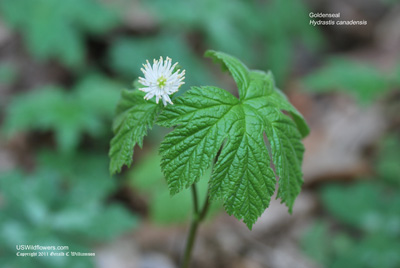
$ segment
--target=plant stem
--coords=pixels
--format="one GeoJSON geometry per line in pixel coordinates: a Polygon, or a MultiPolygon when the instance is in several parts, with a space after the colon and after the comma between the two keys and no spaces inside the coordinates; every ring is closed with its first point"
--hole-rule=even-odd
{"type": "Polygon", "coordinates": [[[191,187],[192,193],[193,207],[194,211],[194,215],[197,215],[199,210],[198,205],[197,188],[195,182],[191,187]]]}
{"type": "Polygon", "coordinates": [[[207,194],[206,199],[203,205],[203,207],[201,211],[199,211],[197,193],[197,189],[195,184],[193,184],[191,188],[192,189],[192,193],[194,213],[191,223],[188,237],[187,239],[185,251],[183,256],[183,260],[181,266],[181,268],[188,268],[190,263],[191,258],[191,254],[196,237],[197,230],[199,225],[206,215],[209,207],[208,191],[207,194]]]}
{"type": "Polygon", "coordinates": [[[190,261],[191,257],[191,254],[195,240],[196,236],[196,234],[199,222],[196,220],[192,220],[190,227],[189,235],[186,244],[186,246],[181,267],[182,268],[188,268],[189,266],[190,261]]]}

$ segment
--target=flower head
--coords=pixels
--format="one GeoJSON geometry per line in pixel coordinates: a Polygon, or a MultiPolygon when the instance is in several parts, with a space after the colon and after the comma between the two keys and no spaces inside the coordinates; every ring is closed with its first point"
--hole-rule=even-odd
{"type": "Polygon", "coordinates": [[[152,67],[148,60],[145,65],[143,63],[144,69],[142,67],[141,70],[144,74],[144,78],[139,77],[139,83],[147,87],[139,88],[139,90],[147,93],[144,98],[147,100],[152,98],[156,95],[156,103],[158,103],[161,98],[165,107],[167,103],[173,104],[169,96],[175,92],[177,92],[180,86],[184,84],[183,79],[184,81],[185,70],[182,71],[180,70],[173,72],[175,68],[178,63],[172,64],[171,60],[168,56],[165,61],[160,57],[159,61],[154,59],[152,67]]]}

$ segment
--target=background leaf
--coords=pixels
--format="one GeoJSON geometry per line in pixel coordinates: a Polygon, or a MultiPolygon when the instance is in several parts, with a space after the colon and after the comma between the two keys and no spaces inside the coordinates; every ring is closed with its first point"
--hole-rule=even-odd
{"type": "Polygon", "coordinates": [[[393,83],[389,75],[384,74],[374,67],[370,65],[362,64],[357,62],[339,58],[332,58],[327,62],[325,66],[304,78],[304,84],[307,89],[311,91],[318,92],[343,91],[353,96],[362,103],[367,104],[371,102],[392,88],[393,83]]]}
{"type": "Polygon", "coordinates": [[[0,248],[3,253],[0,259],[2,265],[9,265],[13,267],[20,267],[24,265],[31,267],[93,267],[93,259],[89,258],[82,260],[81,258],[61,257],[56,258],[52,257],[32,258],[27,263],[23,257],[17,258],[9,256],[15,256],[15,245],[40,245],[69,246],[69,251],[84,252],[93,252],[94,242],[102,242],[110,240],[133,228],[137,225],[137,218],[131,214],[119,204],[107,205],[103,203],[102,198],[108,197],[116,187],[115,181],[111,180],[107,175],[107,158],[96,155],[70,155],[63,158],[55,157],[54,153],[44,151],[39,158],[39,163],[41,167],[32,174],[26,174],[16,171],[0,174],[0,193],[2,197],[2,212],[0,216],[0,248]],[[96,169],[91,168],[91,164],[96,164],[96,169]]]}
{"type": "Polygon", "coordinates": [[[71,92],[67,92],[63,88],[56,86],[47,86],[33,90],[28,93],[22,94],[13,98],[7,110],[7,117],[2,130],[10,137],[19,132],[25,132],[30,130],[47,131],[54,131],[55,138],[61,152],[71,152],[78,146],[82,133],[86,133],[94,137],[99,137],[107,133],[107,128],[106,124],[107,120],[111,121],[113,110],[117,102],[120,89],[118,84],[98,75],[93,75],[85,78],[73,88],[71,92]]]}
{"type": "Polygon", "coordinates": [[[97,34],[106,32],[118,23],[119,17],[115,10],[95,0],[72,0],[68,1],[46,0],[38,0],[34,1],[26,0],[17,0],[13,1],[0,1],[0,12],[12,27],[21,31],[26,41],[29,51],[37,58],[43,60],[51,58],[55,58],[67,66],[74,67],[80,67],[84,63],[85,57],[85,50],[83,33],[97,34]],[[91,13],[90,17],[87,14],[89,9],[91,13]]]}

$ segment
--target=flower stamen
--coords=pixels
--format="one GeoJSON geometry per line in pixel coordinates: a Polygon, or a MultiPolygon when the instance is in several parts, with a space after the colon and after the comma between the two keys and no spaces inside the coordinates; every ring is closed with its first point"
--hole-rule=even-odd
{"type": "Polygon", "coordinates": [[[159,77],[157,80],[157,84],[160,89],[163,89],[166,84],[167,79],[163,76],[159,77]]]}

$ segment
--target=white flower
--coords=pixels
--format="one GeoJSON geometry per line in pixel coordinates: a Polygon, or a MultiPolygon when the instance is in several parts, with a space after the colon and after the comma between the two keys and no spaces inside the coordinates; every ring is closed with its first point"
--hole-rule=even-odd
{"type": "Polygon", "coordinates": [[[171,60],[168,56],[164,62],[162,57],[158,60],[154,60],[152,67],[147,59],[147,64],[143,64],[144,68],[145,69],[141,68],[141,70],[144,74],[144,78],[139,77],[139,83],[146,87],[138,89],[147,93],[144,98],[144,99],[148,100],[156,96],[156,103],[158,104],[160,97],[162,100],[165,107],[167,103],[173,104],[169,96],[175,92],[177,92],[180,86],[184,84],[183,79],[184,81],[185,70],[179,70],[173,73],[174,69],[178,63],[171,66],[171,60]]]}

